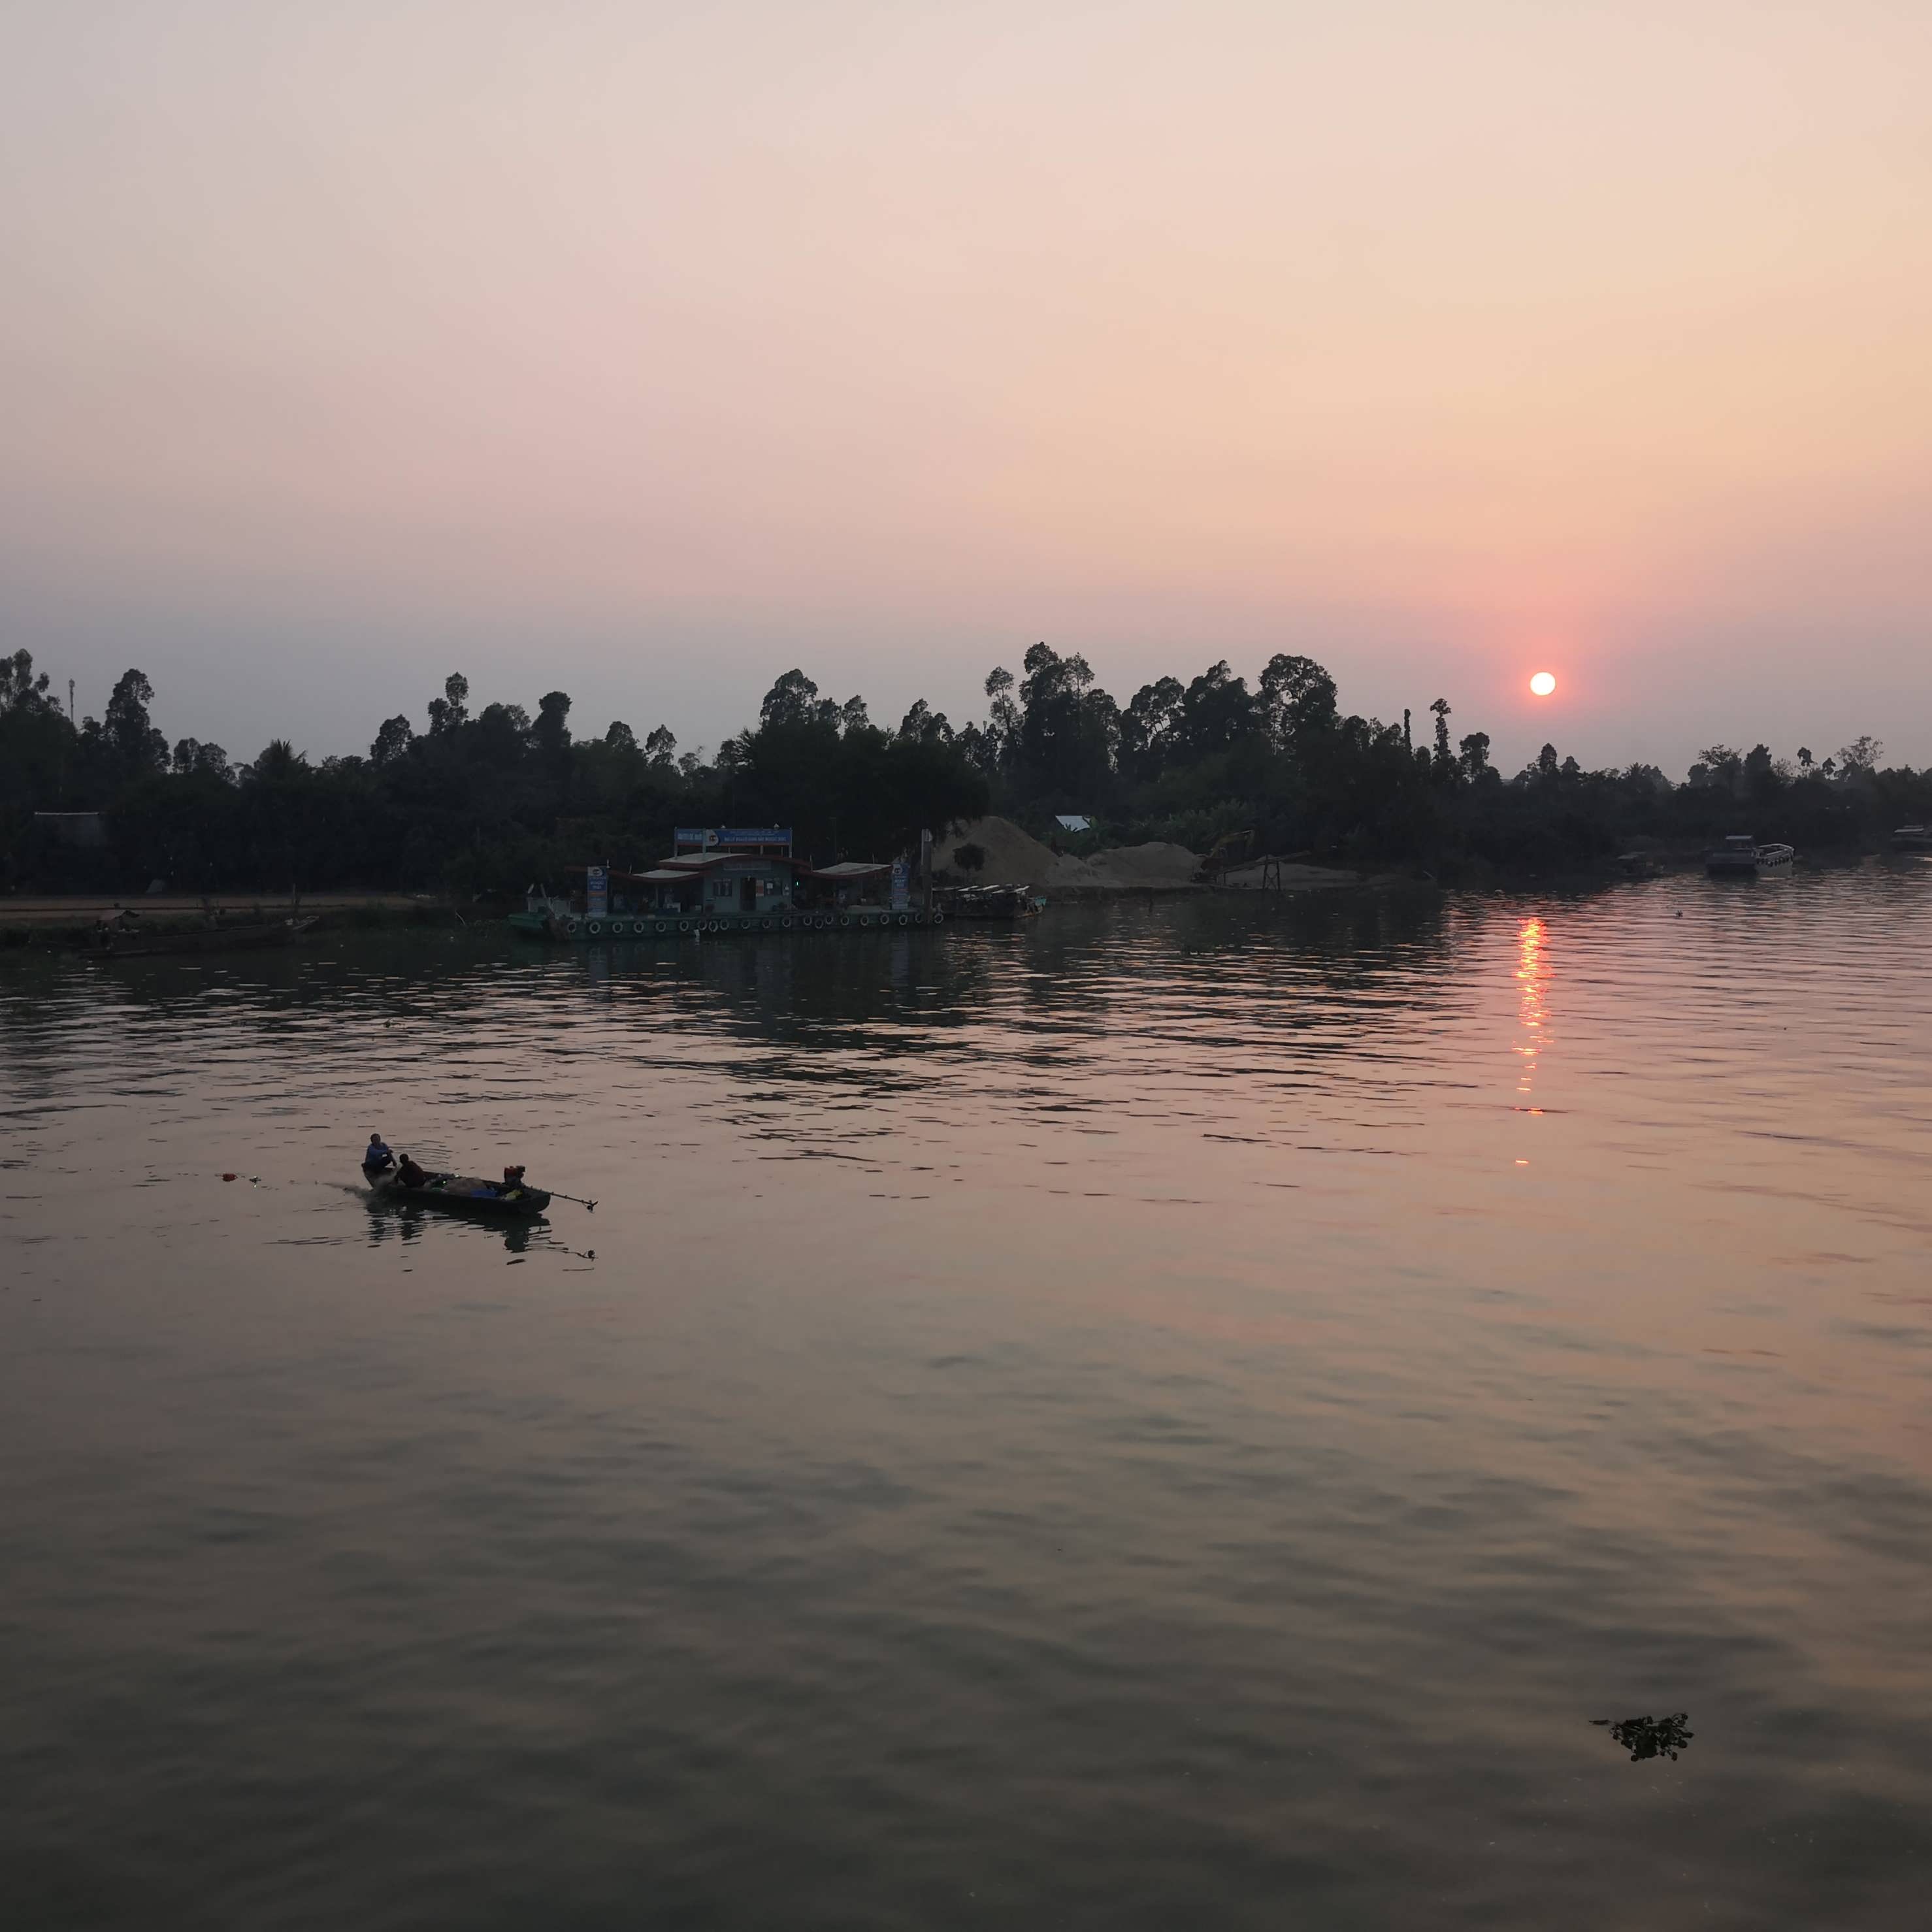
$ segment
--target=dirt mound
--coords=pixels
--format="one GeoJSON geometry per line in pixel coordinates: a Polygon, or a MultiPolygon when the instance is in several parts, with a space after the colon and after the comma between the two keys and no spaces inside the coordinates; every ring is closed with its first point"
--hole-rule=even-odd
{"type": "Polygon", "coordinates": [[[1096,892],[1186,886],[1201,862],[1180,845],[1158,842],[1101,850],[1090,861],[1054,851],[1007,819],[991,815],[939,842],[934,863],[952,871],[952,852],[967,842],[980,845],[987,855],[985,865],[977,873],[962,875],[979,883],[1020,883],[1046,891],[1096,892]]]}
{"type": "Polygon", "coordinates": [[[1118,883],[1124,886],[1181,886],[1190,884],[1201,862],[1196,855],[1180,844],[1166,842],[1150,842],[1137,845],[1107,849],[1097,852],[1089,862],[1092,871],[1103,881],[1118,883]]]}
{"type": "Polygon", "coordinates": [[[1070,865],[1085,872],[1080,862],[1058,856],[1010,820],[996,815],[971,823],[936,843],[934,863],[972,883],[1024,884],[1042,888],[1057,882],[1056,868],[1070,865]],[[952,853],[966,843],[980,846],[987,855],[983,866],[974,873],[960,873],[952,861],[952,853]]]}

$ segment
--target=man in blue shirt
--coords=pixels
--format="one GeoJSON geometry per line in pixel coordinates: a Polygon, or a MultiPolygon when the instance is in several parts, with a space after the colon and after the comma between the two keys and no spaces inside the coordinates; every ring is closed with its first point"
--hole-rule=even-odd
{"type": "Polygon", "coordinates": [[[372,1132],[369,1143],[363,1154],[362,1164],[365,1174],[372,1178],[389,1169],[394,1164],[394,1156],[378,1132],[372,1132]]]}

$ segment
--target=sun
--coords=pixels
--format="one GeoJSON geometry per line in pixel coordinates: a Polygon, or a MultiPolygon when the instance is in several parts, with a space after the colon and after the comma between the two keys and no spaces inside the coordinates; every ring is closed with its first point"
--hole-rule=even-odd
{"type": "Polygon", "coordinates": [[[1547,671],[1540,671],[1534,674],[1529,680],[1529,688],[1533,693],[1540,697],[1547,697],[1555,692],[1556,681],[1553,675],[1547,671]]]}

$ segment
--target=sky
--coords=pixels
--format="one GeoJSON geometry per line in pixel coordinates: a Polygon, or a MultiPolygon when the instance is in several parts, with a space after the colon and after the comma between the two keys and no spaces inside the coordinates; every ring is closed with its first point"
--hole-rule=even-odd
{"type": "Polygon", "coordinates": [[[1306,652],[1335,672],[1345,707],[1391,719],[1442,696],[1512,769],[1547,737],[1592,766],[1645,758],[1677,773],[1712,741],[1825,752],[1869,730],[1901,762],[1932,758],[1932,5],[1770,0],[1356,0],[1340,4],[730,4],[0,3],[0,649],[26,648],[94,712],[129,664],[154,680],[158,724],[248,756],[283,734],[316,755],[364,749],[383,716],[422,712],[451,670],[470,676],[473,704],[569,692],[579,731],[669,724],[686,749],[716,745],[793,664],[890,722],[921,696],[959,723],[983,713],[982,678],[1039,640],[1083,654],[1121,701],[1153,677],[1306,652]]]}

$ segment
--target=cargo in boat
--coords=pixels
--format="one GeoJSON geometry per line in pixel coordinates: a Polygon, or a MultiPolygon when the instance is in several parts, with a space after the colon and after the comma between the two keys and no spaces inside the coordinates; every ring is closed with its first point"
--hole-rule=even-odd
{"type": "Polygon", "coordinates": [[[521,1184],[512,1187],[478,1177],[444,1173],[428,1174],[420,1186],[407,1186],[394,1168],[372,1175],[366,1168],[363,1175],[373,1194],[382,1200],[474,1216],[503,1220],[533,1220],[542,1215],[550,1204],[551,1195],[544,1190],[521,1184]]]}
{"type": "Polygon", "coordinates": [[[950,916],[965,920],[1017,921],[1035,916],[1045,908],[1046,901],[1029,885],[1018,883],[982,884],[939,888],[935,894],[936,906],[950,916]]]}

